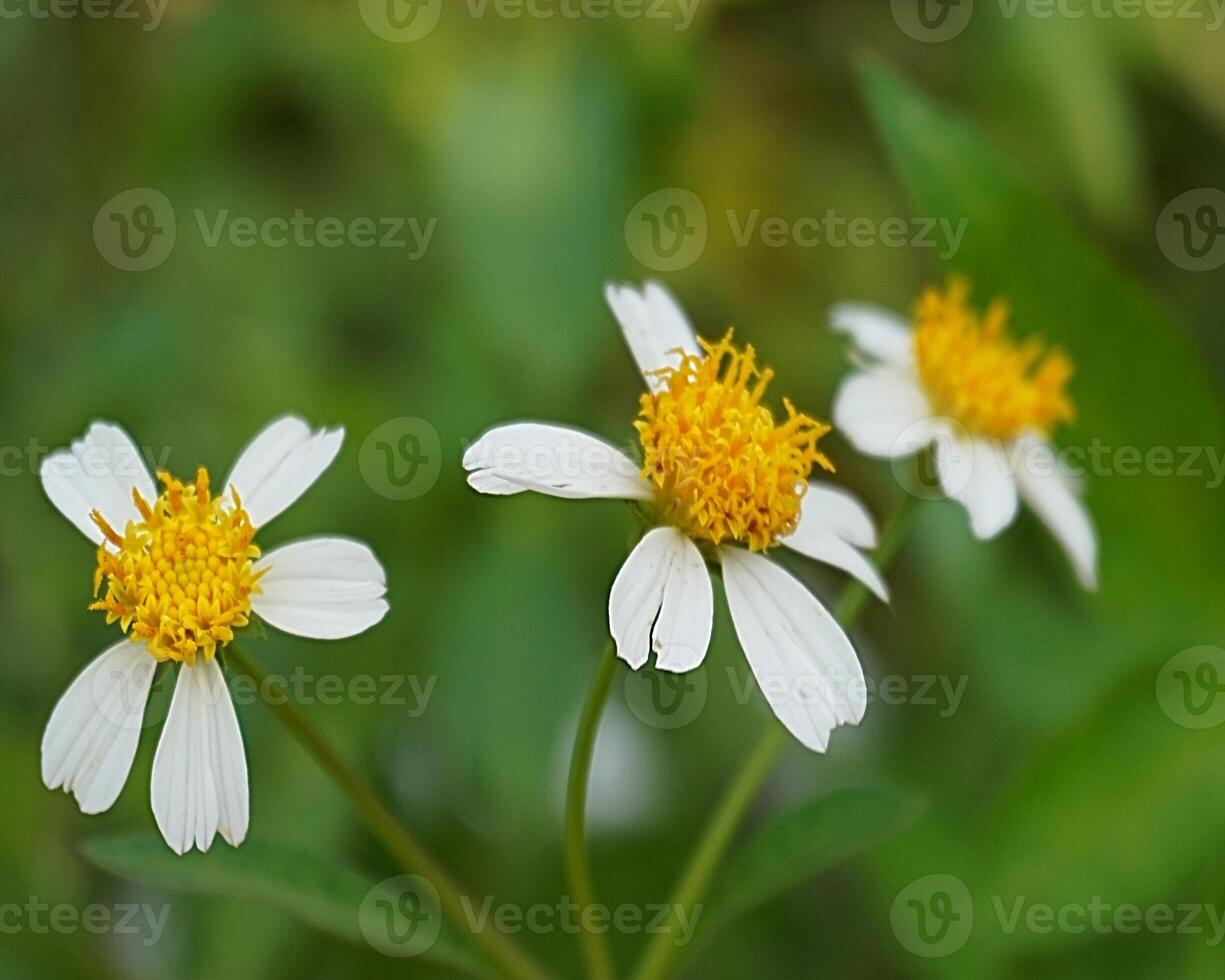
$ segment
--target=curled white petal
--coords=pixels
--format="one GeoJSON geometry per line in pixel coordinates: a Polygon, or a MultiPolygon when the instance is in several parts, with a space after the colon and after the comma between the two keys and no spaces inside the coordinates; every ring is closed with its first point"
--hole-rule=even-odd
{"type": "Polygon", "coordinates": [[[616,644],[618,656],[635,669],[642,667],[652,650],[657,654],[656,666],[663,671],[684,672],[699,667],[707,652],[713,623],[713,590],[701,553],[690,539],[673,527],[658,527],[647,533],[630,554],[615,579],[609,597],[609,625],[616,644]]]}
{"type": "Polygon", "coordinates": [[[227,493],[231,487],[237,489],[245,509],[256,527],[263,526],[285,510],[310,488],[335,459],[344,439],[344,428],[314,430],[302,419],[295,416],[282,416],[262,429],[240,454],[225,484],[227,493]]]}
{"type": "Polygon", "coordinates": [[[781,543],[805,556],[832,566],[846,572],[863,583],[882,601],[889,602],[888,589],[879,571],[863,553],[844,539],[829,531],[821,528],[809,528],[782,539],[781,543]]]}
{"type": "Polygon", "coordinates": [[[589,433],[568,427],[536,422],[519,422],[493,428],[485,433],[464,453],[463,462],[471,486],[482,493],[507,494],[530,490],[553,496],[571,499],[607,499],[650,500],[654,492],[641,476],[638,465],[624,453],[589,433]]]}
{"type": "Polygon", "coordinates": [[[95,544],[102,543],[103,534],[90,517],[95,508],[117,532],[122,534],[127,523],[142,519],[134,503],[132,491],[136,488],[148,502],[156,499],[155,485],[137,447],[124,430],[112,423],[98,421],[91,424],[84,436],[66,449],[51,454],[41,463],[40,476],[44,492],[58,510],[95,544]]]}
{"type": "Polygon", "coordinates": [[[264,555],[255,564],[255,570],[263,574],[259,581],[260,593],[252,597],[252,610],[269,624],[288,633],[314,639],[339,639],[358,635],[381,621],[390,607],[385,599],[386,579],[384,568],[369,547],[359,542],[339,537],[315,537],[287,544],[264,555]]]}
{"type": "Polygon", "coordinates": [[[1020,496],[1052,533],[1067,555],[1082,586],[1090,590],[1096,589],[1098,580],[1097,565],[1097,538],[1092,521],[1071,479],[1061,471],[1054,450],[1037,436],[1027,435],[1019,438],[1015,447],[1017,458],[1014,469],[1020,496]]]}
{"type": "Polygon", "coordinates": [[[156,663],[144,645],[126,639],[100,654],[78,674],[54,708],[43,735],[41,747],[41,770],[46,787],[73,793],[83,813],[91,814],[106,811],[116,801],[133,764],[156,663]]]}
{"type": "Polygon", "coordinates": [[[679,361],[677,350],[697,355],[701,353],[692,325],[681,306],[668,290],[658,282],[650,281],[640,292],[631,285],[606,284],[605,297],[621,327],[632,355],[650,391],[658,390],[663,382],[652,373],[664,367],[675,366],[679,361]]]}
{"type": "Polygon", "coordinates": [[[834,425],[861,453],[882,458],[897,458],[915,454],[935,439],[944,423],[933,411],[927,398],[912,375],[892,367],[880,366],[852,374],[842,383],[835,395],[833,410],[834,425]]]}
{"type": "Polygon", "coordinates": [[[1002,448],[996,441],[979,437],[943,439],[937,446],[935,455],[937,471],[941,486],[946,495],[960,503],[968,513],[973,533],[978,539],[987,540],[997,535],[1013,521],[1017,510],[1016,482],[1002,448]]]}
{"type": "Polygon", "coordinates": [[[801,503],[801,515],[795,535],[800,535],[809,530],[822,529],[831,532],[849,543],[862,548],[874,548],[878,542],[875,524],[869,512],[859,499],[845,489],[823,481],[810,481],[801,503]]]}
{"type": "Polygon", "coordinates": [[[194,847],[203,852],[209,849],[218,830],[229,844],[236,847],[245,839],[249,822],[249,799],[248,776],[242,737],[233,705],[218,662],[214,658],[191,666],[181,665],[169,711],[153,761],[151,803],[157,825],[168,845],[180,855],[194,847]]]}
{"type": "Polygon", "coordinates": [[[846,302],[834,306],[830,313],[830,322],[832,329],[849,337],[859,352],[876,361],[902,368],[908,367],[912,362],[912,334],[909,323],[902,317],[890,310],[871,304],[846,302]]]}
{"type": "Polygon", "coordinates": [[[779,720],[806,748],[823,752],[827,748],[830,732],[840,724],[858,724],[866,707],[866,687],[861,668],[849,639],[825,608],[801,583],[769,559],[737,547],[725,546],[719,549],[727,598],[736,631],[759,687],[779,720]]]}

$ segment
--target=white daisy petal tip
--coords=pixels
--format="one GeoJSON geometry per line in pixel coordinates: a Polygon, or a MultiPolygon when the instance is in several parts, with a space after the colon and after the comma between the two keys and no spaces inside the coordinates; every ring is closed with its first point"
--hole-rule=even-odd
{"type": "Polygon", "coordinates": [[[814,751],[825,752],[833,729],[844,724],[858,724],[866,711],[867,691],[863,673],[848,637],[826,609],[800,582],[769,558],[736,547],[724,546],[719,549],[729,607],[742,647],[759,687],[777,718],[799,742],[814,751]]]}
{"type": "Polygon", "coordinates": [[[122,790],[134,760],[156,663],[145,647],[125,639],[96,657],[74,679],[51,713],[41,741],[41,777],[47,788],[73,794],[83,814],[96,814],[110,809],[122,790]]]}
{"type": "Polygon", "coordinates": [[[937,445],[935,456],[938,476],[942,491],[967,511],[973,535],[981,541],[993,540],[1012,523],[1018,511],[1018,496],[1016,479],[1002,447],[993,440],[979,437],[942,439],[937,445]]]}
{"type": "Polygon", "coordinates": [[[713,624],[713,590],[702,554],[690,539],[673,527],[658,527],[648,532],[633,549],[616,576],[609,597],[609,628],[616,646],[617,656],[636,671],[646,664],[652,651],[656,656],[656,669],[681,674],[700,666],[708,650],[713,624]]]}
{"type": "Polygon", "coordinates": [[[1098,590],[1098,542],[1095,528],[1081,497],[1081,489],[1075,479],[1061,469],[1054,448],[1038,435],[1025,434],[1016,443],[1015,477],[1019,495],[1055,538],[1064,551],[1082,588],[1093,593],[1098,590]]]}
{"type": "Polygon", "coordinates": [[[902,317],[887,308],[873,304],[857,302],[841,302],[830,308],[829,317],[831,329],[849,338],[854,346],[854,353],[865,356],[868,360],[900,367],[911,365],[913,337],[909,323],[902,317]]]}
{"type": "Polygon", "coordinates": [[[648,500],[654,498],[653,490],[642,476],[638,464],[618,448],[582,430],[543,422],[521,421],[493,427],[480,436],[464,453],[462,464],[469,474],[466,482],[480,493],[508,495],[528,490],[565,499],[601,499],[648,500]]]}
{"type": "Polygon", "coordinates": [[[833,424],[858,451],[877,458],[896,459],[916,454],[938,437],[946,421],[934,412],[927,397],[911,375],[889,365],[879,365],[852,374],[841,383],[835,393],[833,405],[833,424]]]}
{"type": "Polygon", "coordinates": [[[245,752],[234,706],[218,662],[214,659],[192,666],[181,666],[168,714],[154,758],[150,798],[156,822],[168,846],[180,856],[194,848],[206,853],[218,832],[235,847],[245,839],[249,822],[249,789],[245,752]]]}
{"type": "Polygon", "coordinates": [[[840,488],[822,481],[811,481],[803,498],[799,523],[794,531],[780,540],[781,544],[807,557],[847,572],[866,586],[887,605],[890,601],[888,588],[880,572],[861,549],[874,548],[878,542],[875,524],[867,510],[855,496],[840,488]]]}
{"type": "Polygon", "coordinates": [[[308,422],[295,415],[283,415],[265,426],[241,452],[224,484],[227,490],[237,490],[246,511],[257,528],[268,523],[300,498],[328,469],[340,451],[345,435],[343,426],[332,428],[312,428],[308,422]]]}
{"type": "Polygon", "coordinates": [[[80,439],[46,457],[39,466],[40,482],[46,496],[63,515],[95,544],[100,544],[104,536],[91,515],[95,509],[115,528],[122,530],[130,520],[139,520],[140,516],[133,499],[133,490],[138,490],[147,501],[156,498],[155,486],[140,450],[124,429],[113,422],[94,420],[80,439]]]}
{"type": "Polygon", "coordinates": [[[695,332],[687,315],[672,293],[660,282],[651,279],[640,290],[630,284],[606,283],[604,293],[606,301],[618,322],[634,360],[648,388],[654,392],[664,383],[655,372],[678,363],[678,352],[701,354],[695,332]]]}
{"type": "Polygon", "coordinates": [[[359,541],[341,537],[313,537],[284,545],[265,554],[255,563],[255,570],[262,574],[259,594],[252,597],[252,609],[263,620],[281,631],[310,639],[333,640],[353,637],[370,629],[383,620],[390,608],[386,598],[386,573],[382,564],[369,546],[359,541]]]}

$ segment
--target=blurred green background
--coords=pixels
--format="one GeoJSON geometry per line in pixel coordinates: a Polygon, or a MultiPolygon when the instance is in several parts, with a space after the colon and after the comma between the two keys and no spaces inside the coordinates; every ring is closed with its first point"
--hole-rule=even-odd
{"type": "MultiPolygon", "coordinates": [[[[518,417],[558,419],[627,443],[641,385],[600,292],[605,280],[662,277],[708,333],[734,324],[780,372],[775,391],[826,417],[846,351],[825,326],[828,306],[854,297],[905,309],[923,285],[953,270],[1014,301],[1018,329],[1060,341],[1076,360],[1079,419],[1060,439],[1073,446],[1200,447],[1202,475],[1090,473],[1084,478],[1103,553],[1101,593],[1084,596],[1043,528],[1027,513],[997,542],[978,544],[954,504],[926,503],[890,574],[893,608],[872,607],[853,632],[869,676],[898,679],[900,697],[874,700],[860,729],[837,732],[825,757],[790,747],[744,833],[838,788],[890,785],[925,806],[904,831],[702,933],[685,966],[693,977],[1222,977],[1225,947],[1208,934],[1004,929],[995,904],[1207,905],[1225,912],[1225,726],[1189,727],[1162,706],[1163,665],[1185,648],[1225,644],[1225,510],[1205,453],[1222,451],[1225,271],[1192,271],[1162,250],[1157,217],[1182,193],[1225,183],[1225,38],[1205,19],[1038,16],[981,0],[964,31],[940,44],[911,36],[904,3],[698,2],[689,25],[674,2],[649,17],[533,17],[446,0],[434,30],[405,44],[378,35],[378,4],[171,0],[160,19],[35,17],[33,0],[18,0],[1,27],[0,386],[6,466],[0,520],[0,618],[5,623],[0,738],[6,793],[0,817],[0,903],[170,905],[161,938],[20,927],[0,932],[0,977],[452,976],[447,967],[389,957],[305,925],[266,902],[188,892],[111,875],[82,855],[86,840],[154,832],[147,778],[168,690],[157,692],[132,777],[113,811],[91,818],[39,781],[38,744],[49,711],[73,675],[115,635],[88,612],[92,550],[45,500],[25,449],[65,446],[94,418],[115,419],[180,474],[206,463],[218,479],[254,430],[285,410],[348,429],[344,451],[319,484],[259,539],[266,546],[320,531],[368,539],[388,566],[392,612],[376,631],[337,645],[271,635],[248,645],[278,673],[411,678],[387,704],[308,704],[305,708],[482,899],[524,907],[563,896],[561,805],[568,740],[606,632],[606,595],[634,525],[622,504],[479,498],[463,484],[461,451],[490,424],[518,417]],[[967,220],[964,242],[945,264],[938,248],[738,243],[726,215],[818,219],[832,208],[844,217],[967,220]],[[310,217],[437,220],[427,248],[209,246],[195,219],[290,217],[298,208],[310,217]],[[909,883],[933,874],[954,875],[972,895],[974,928],[963,948],[931,958],[907,950],[890,912],[909,883]],[[160,190],[177,221],[172,251],[146,272],[117,269],[94,236],[95,215],[131,187],[160,190]],[[665,187],[693,192],[709,219],[704,250],[683,268],[660,273],[624,228],[638,201],[665,187]],[[428,493],[395,500],[369,468],[367,436],[398,417],[420,418],[438,436],[442,470],[428,493]],[[931,676],[965,688],[956,706],[921,685],[931,676]]],[[[770,714],[755,695],[721,598],[700,708],[685,725],[660,727],[620,671],[597,753],[592,804],[593,862],[603,903],[663,903],[702,821],[770,714]]],[[[396,873],[333,788],[258,702],[239,707],[253,786],[251,839],[345,863],[372,883],[396,873]]],[[[837,433],[826,440],[840,475],[883,521],[904,495],[889,466],[856,457],[837,433]]],[[[562,977],[580,975],[573,935],[519,936],[562,977]]],[[[823,598],[837,596],[841,577],[787,562],[823,598]]],[[[644,937],[613,935],[618,966],[630,966],[644,937]]]]}

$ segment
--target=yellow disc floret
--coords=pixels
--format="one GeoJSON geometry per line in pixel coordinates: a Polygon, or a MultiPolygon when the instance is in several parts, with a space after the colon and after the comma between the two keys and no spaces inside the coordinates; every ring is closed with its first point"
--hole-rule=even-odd
{"type": "Polygon", "coordinates": [[[261,553],[253,543],[254,528],[235,490],[230,498],[210,496],[207,470],[199,468],[194,486],[186,485],[165,473],[157,474],[166,489],[152,505],[133,489],[133,501],[143,520],[128,522],[122,536],[95,510],[91,516],[106,537],[98,552],[93,592],[97,598],[105,582],[105,594],[88,608],[105,612],[108,624],[118,622],[124,632],[145,643],[155,659],[194,663],[198,655],[208,659],[233,639],[235,629],[248,625],[252,595],[259,592],[253,562],[261,553]]]}
{"type": "Polygon", "coordinates": [[[816,445],[831,427],[797,411],[784,399],[787,419],[779,424],[761,400],[774,372],[756,367],[754,348],[737,349],[730,330],[716,345],[699,339],[704,356],[674,352],[682,356],[679,366],[655,372],[664,383],[657,392],[642,395],[639,421],[635,422],[644,452],[643,475],[654,484],[661,516],[691,536],[717,545],[727,540],[743,543],[756,552],[765,549],[796,528],[808,477],[815,464],[832,472],[833,466],[816,445]]]}
{"type": "Polygon", "coordinates": [[[914,356],[919,377],[935,408],[962,423],[972,433],[1007,440],[1030,428],[1048,436],[1057,424],[1074,419],[1074,408],[1064,389],[1073,372],[1072,361],[1058,349],[1047,350],[1041,342],[1031,337],[1019,343],[1008,337],[1009,306],[1001,300],[995,300],[981,316],[969,304],[969,286],[963,279],[953,279],[945,289],[928,288],[918,300],[914,333],[914,356]]]}

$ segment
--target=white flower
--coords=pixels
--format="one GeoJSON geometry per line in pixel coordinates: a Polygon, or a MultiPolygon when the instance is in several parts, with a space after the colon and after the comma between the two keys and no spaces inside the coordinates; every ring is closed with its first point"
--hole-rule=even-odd
{"type": "Polygon", "coordinates": [[[757,368],[752,347],[741,350],[731,343],[731,331],[717,344],[698,339],[682,309],[661,285],[649,282],[641,292],[629,286],[607,286],[606,296],[647,385],[636,424],[643,452],[643,466],[606,442],[577,429],[524,421],[491,429],[469,448],[463,461],[470,485],[482,493],[505,495],[531,491],[564,498],[610,498],[631,501],[649,511],[656,526],[638,542],[614,580],[609,599],[609,624],[619,657],[638,670],[654,651],[657,669],[681,673],[699,667],[707,653],[713,622],[713,591],[706,561],[719,563],[732,617],[747,659],[773,710],[789,731],[811,750],[824,751],[835,726],[860,722],[866,706],[865,680],[850,641],[829,613],[805,587],[762,553],[777,543],[851,573],[885,599],[885,584],[860,549],[875,547],[876,532],[867,511],[845,490],[807,478],[814,465],[833,470],[816,443],[829,428],[784,403],[788,418],[778,421],[760,402],[773,372],[757,368]]]}
{"type": "Polygon", "coordinates": [[[205,468],[190,485],[159,472],[164,491],[159,495],[131,437],[113,423],[94,422],[81,440],[47,458],[40,469],[43,488],[52,503],[98,547],[94,608],[118,625],[126,637],[100,655],[77,676],[53,710],[42,741],[42,777],[48,788],[72,793],[85,814],[104,812],[115,802],[130,772],[156,667],[162,660],[181,663],[168,715],[152,766],[151,801],[158,828],[173,851],[208,850],[217,832],[234,847],[244,840],[249,822],[248,778],[241,732],[217,656],[253,613],[284,632],[317,639],[337,639],[358,634],[380,621],[387,611],[384,570],[367,545],[335,537],[306,538],[261,555],[253,534],[297,500],[333,461],[343,440],[343,429],[312,431],[304,420],[286,415],[270,424],[241,453],[220,495],[212,496],[205,468]]]}
{"type": "Polygon", "coordinates": [[[834,399],[834,423],[862,453],[883,458],[904,458],[934,445],[936,471],[943,492],[966,508],[974,535],[986,541],[1013,522],[1021,497],[1050,530],[1066,552],[1083,587],[1097,588],[1097,544],[1095,531],[1073,480],[1061,471],[1048,437],[1054,427],[1074,416],[1064,389],[1072,370],[1070,360],[1059,351],[1046,351],[1033,338],[1018,344],[1007,335],[1008,308],[996,301],[981,316],[968,305],[968,285],[955,278],[945,290],[927,289],[917,305],[914,329],[898,315],[874,306],[844,303],[832,311],[832,328],[849,336],[857,349],[859,369],[844,381],[834,399]]]}

